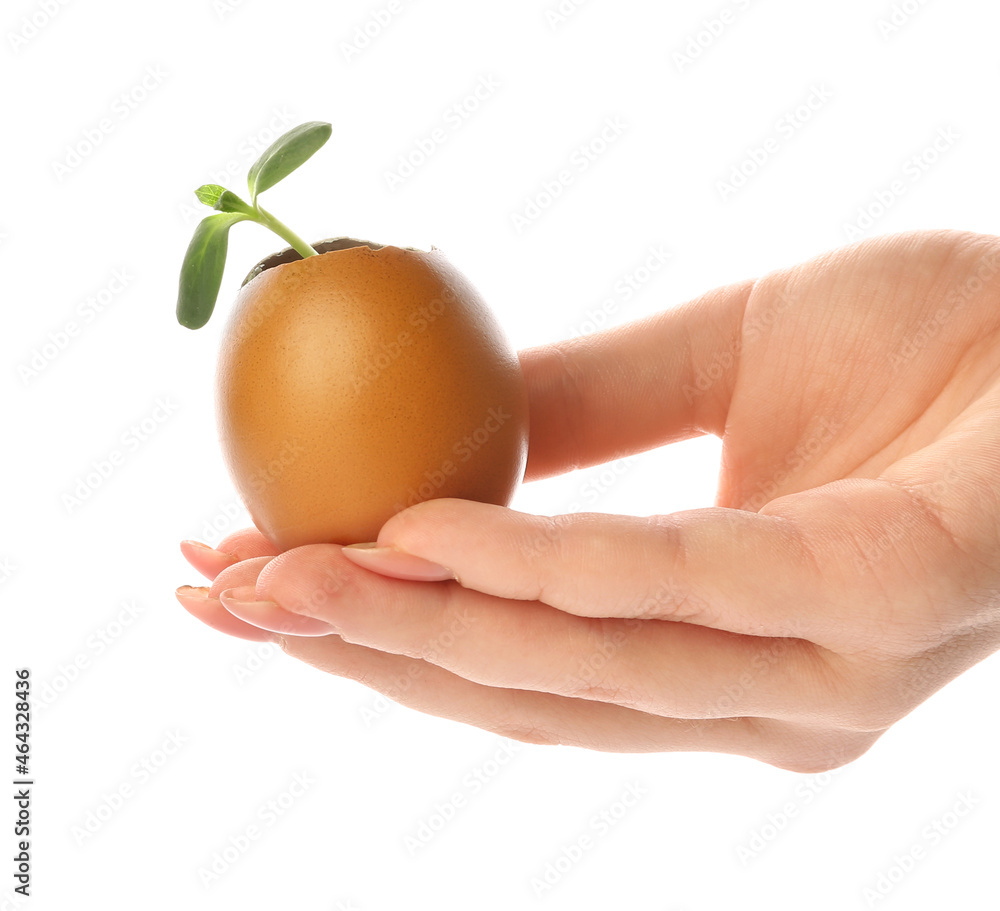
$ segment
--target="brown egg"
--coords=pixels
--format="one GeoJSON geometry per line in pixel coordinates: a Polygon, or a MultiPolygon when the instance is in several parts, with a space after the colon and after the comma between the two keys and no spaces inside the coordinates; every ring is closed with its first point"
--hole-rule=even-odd
{"type": "Polygon", "coordinates": [[[262,261],[244,282],[224,333],[217,377],[217,411],[223,452],[238,492],[258,529],[281,550],[319,541],[346,544],[374,541],[382,525],[396,512],[430,498],[455,497],[507,505],[522,478],[527,454],[528,414],[526,390],[517,357],[477,290],[435,248],[429,252],[338,238],[314,245],[320,254],[303,258],[290,249],[262,261]]]}

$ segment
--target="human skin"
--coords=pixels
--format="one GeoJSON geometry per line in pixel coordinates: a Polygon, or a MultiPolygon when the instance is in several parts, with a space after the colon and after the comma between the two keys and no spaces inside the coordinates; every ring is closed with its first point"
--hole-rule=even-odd
{"type": "Polygon", "coordinates": [[[1000,648],[1000,238],[957,231],[925,231],[875,238],[825,253],[805,263],[721,288],[652,317],[595,335],[524,351],[520,356],[530,393],[531,435],[526,480],[540,479],[710,432],[723,440],[718,493],[712,507],[644,517],[586,514],[545,517],[458,499],[431,500],[399,513],[382,526],[375,549],[310,544],[279,554],[255,529],[240,531],[213,548],[185,541],[182,552],[212,585],[177,589],[180,603],[211,627],[239,638],[276,642],[287,654],[327,672],[359,681],[402,704],[529,743],[559,743],[615,752],[712,751],[739,754],[800,773],[829,770],[858,758],[892,725],[948,682],[1000,648]]]}

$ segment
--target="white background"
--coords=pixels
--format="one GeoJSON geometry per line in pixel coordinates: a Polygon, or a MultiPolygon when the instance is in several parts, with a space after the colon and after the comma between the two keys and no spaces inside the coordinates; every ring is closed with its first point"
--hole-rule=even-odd
{"type": "MultiPolygon", "coordinates": [[[[219,457],[211,391],[222,317],[193,334],[174,321],[177,269],[198,216],[191,190],[233,165],[229,185],[239,193],[250,163],[278,132],[306,119],[332,122],[334,137],[313,161],[268,194],[267,207],[310,240],[342,234],[407,245],[437,245],[485,294],[518,349],[571,336],[610,298],[611,324],[659,311],[721,284],[758,275],[864,236],[913,228],[954,227],[994,233],[998,223],[997,6],[987,0],[872,2],[588,0],[555,22],[556,1],[400,0],[382,32],[350,57],[343,50],[383,3],[305,0],[176,0],[168,4],[7,0],[0,15],[0,213],[2,461],[0,548],[5,692],[5,780],[12,779],[13,667],[33,669],[33,900],[12,896],[13,801],[3,802],[0,907],[214,908],[328,911],[418,908],[846,909],[871,907],[864,891],[893,876],[877,908],[994,908],[1000,804],[1000,746],[996,710],[1000,661],[988,659],[916,709],[855,763],[826,776],[795,775],[740,757],[710,754],[617,755],[514,744],[509,756],[498,737],[384,702],[369,690],[203,627],[174,602],[174,587],[200,581],[177,551],[181,538],[209,540],[247,523],[219,457]],[[610,119],[624,128],[539,217],[519,229],[513,219],[610,119]],[[613,289],[658,247],[670,260],[627,302],[613,289]],[[437,127],[447,138],[399,187],[385,179],[437,127]],[[65,498],[115,449],[125,460],[77,505],[65,498]],[[964,796],[976,804],[937,844],[924,833],[964,796]],[[735,193],[719,186],[768,142],[773,151],[735,193]],[[631,787],[642,795],[604,834],[593,822],[631,787]],[[895,179],[906,186],[863,230],[850,230],[895,179]],[[485,79],[498,86],[466,116],[446,115],[485,79]],[[118,273],[129,280],[98,314],[91,303],[118,273]],[[913,179],[913,160],[944,135],[933,161],[913,179]],[[434,838],[413,852],[405,840],[433,821],[434,838]],[[139,445],[124,442],[144,418],[155,426],[139,445]],[[458,792],[466,801],[443,826],[441,808],[458,792]],[[594,844],[573,864],[565,859],[584,834],[594,844]],[[925,854],[904,873],[900,859],[918,846],[925,854]],[[543,893],[532,884],[560,861],[543,893]],[[241,843],[250,824],[261,837],[241,843]]],[[[712,504],[719,442],[705,438],[646,455],[617,476],[594,469],[524,487],[513,507],[556,515],[595,487],[608,488],[592,509],[641,515],[712,504]]],[[[248,267],[281,244],[261,227],[236,228],[219,306],[226,309],[248,267]]]]}

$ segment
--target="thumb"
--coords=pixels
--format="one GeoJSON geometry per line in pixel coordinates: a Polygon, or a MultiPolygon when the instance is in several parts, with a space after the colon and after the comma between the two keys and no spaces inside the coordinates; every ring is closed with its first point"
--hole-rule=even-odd
{"type": "Polygon", "coordinates": [[[739,359],[743,314],[754,282],[744,281],[716,289],[657,314],[598,333],[522,351],[519,355],[528,388],[531,427],[526,480],[535,480],[585,466],[594,465],[704,433],[723,434],[739,359]]]}

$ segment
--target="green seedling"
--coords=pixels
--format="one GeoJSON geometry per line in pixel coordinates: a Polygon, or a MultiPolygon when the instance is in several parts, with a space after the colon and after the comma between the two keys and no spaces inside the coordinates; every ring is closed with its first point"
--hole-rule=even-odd
{"type": "Polygon", "coordinates": [[[180,324],[191,329],[198,329],[207,323],[214,309],[221,285],[227,255],[229,229],[239,221],[254,221],[273,231],[304,257],[317,254],[315,249],[259,205],[258,196],[294,171],[324,145],[332,133],[331,123],[309,122],[300,125],[285,133],[267,148],[253,165],[248,173],[249,203],[227,189],[215,184],[203,185],[194,192],[199,201],[217,210],[217,214],[207,216],[200,222],[188,247],[181,269],[177,307],[177,318],[180,324]]]}

